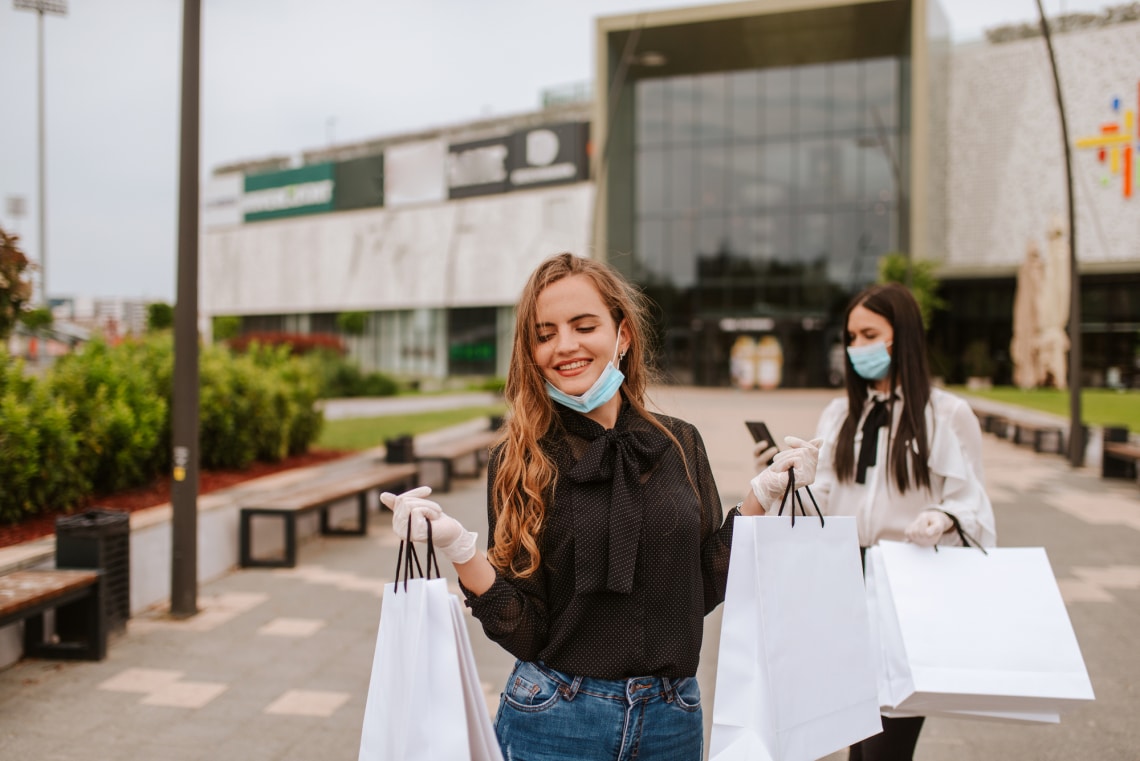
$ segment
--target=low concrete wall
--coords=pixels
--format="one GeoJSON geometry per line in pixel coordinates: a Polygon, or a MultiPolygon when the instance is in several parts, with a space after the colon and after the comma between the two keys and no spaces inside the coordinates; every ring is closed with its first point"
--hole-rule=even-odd
{"type": "MultiPolygon", "coordinates": [[[[347,472],[360,465],[383,457],[384,449],[380,448],[322,465],[288,471],[245,482],[234,487],[199,497],[197,521],[198,560],[197,577],[200,584],[216,579],[237,567],[239,562],[239,509],[254,497],[281,492],[307,480],[341,471],[347,472]]],[[[130,606],[132,615],[169,601],[172,575],[172,505],[166,504],[131,513],[130,520],[130,606]]],[[[0,550],[0,574],[22,569],[51,568],[55,567],[55,538],[50,537],[0,550]]],[[[267,554],[283,549],[283,533],[277,521],[255,521],[252,538],[256,553],[267,554]]],[[[22,658],[22,624],[18,623],[0,629],[0,669],[22,658]]],[[[297,525],[298,542],[314,536],[319,532],[319,515],[314,514],[301,517],[297,525]]],[[[355,511],[356,504],[354,497],[334,506],[333,521],[343,510],[345,515],[355,511]]],[[[380,508],[375,494],[370,496],[370,509],[376,512],[380,508]]],[[[114,509],[114,505],[103,505],[107,509],[114,509]]]]}
{"type": "MultiPolygon", "coordinates": [[[[315,477],[325,477],[340,471],[349,472],[363,464],[385,458],[385,448],[379,447],[321,465],[287,471],[242,483],[198,498],[198,582],[204,584],[229,572],[239,565],[239,512],[241,504],[249,504],[254,497],[281,492],[315,477]]],[[[172,573],[172,506],[167,504],[132,513],[130,517],[130,605],[132,615],[169,602],[172,573]]],[[[55,564],[55,539],[49,537],[20,545],[0,549],[0,574],[27,568],[52,568],[55,564]]],[[[262,555],[280,551],[285,543],[279,522],[266,520],[253,523],[252,543],[255,554],[262,555]]],[[[22,658],[22,624],[16,623],[0,629],[0,669],[22,658]]],[[[486,429],[489,418],[477,418],[466,423],[415,437],[416,448],[486,429]]],[[[297,521],[297,542],[318,535],[319,516],[311,513],[297,521]]],[[[343,514],[346,518],[355,514],[355,498],[334,505],[330,518],[335,522],[343,514]]],[[[373,492],[369,497],[369,510],[379,511],[378,496],[373,492]]]]}

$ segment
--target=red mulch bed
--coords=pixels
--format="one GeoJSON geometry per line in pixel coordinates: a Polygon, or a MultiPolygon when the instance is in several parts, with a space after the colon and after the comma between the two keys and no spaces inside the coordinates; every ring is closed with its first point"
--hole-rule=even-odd
{"type": "MultiPolygon", "coordinates": [[[[323,463],[353,454],[349,452],[326,450],[313,450],[273,463],[258,462],[243,470],[199,471],[199,495],[207,494],[249,480],[286,470],[323,463]]],[[[171,478],[167,474],[150,485],[91,499],[89,507],[102,507],[132,512],[170,502],[171,478]]],[[[58,510],[39,514],[17,524],[0,524],[0,547],[5,547],[52,535],[56,517],[68,514],[64,511],[58,510]]],[[[73,513],[85,508],[77,508],[73,513]]]]}

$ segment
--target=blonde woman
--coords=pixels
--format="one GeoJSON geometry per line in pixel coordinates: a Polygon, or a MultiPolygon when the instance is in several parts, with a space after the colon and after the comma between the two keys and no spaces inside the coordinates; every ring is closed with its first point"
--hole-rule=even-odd
{"type": "MultiPolygon", "coordinates": [[[[696,677],[704,616],[723,601],[733,524],[724,515],[701,436],[692,424],[646,410],[645,394],[648,377],[645,314],[640,293],[607,265],[564,253],[544,261],[531,276],[518,303],[514,344],[505,392],[511,410],[503,441],[493,450],[488,469],[488,553],[476,550],[476,537],[427,498],[426,487],[382,498],[394,511],[394,529],[402,535],[411,519],[413,536],[424,537],[430,520],[436,548],[453,562],[470,607],[488,635],[518,659],[500,699],[495,729],[505,757],[517,761],[576,761],[641,757],[663,761],[699,761],[703,750],[701,699],[696,677]]],[[[792,449],[756,479],[759,494],[782,492],[791,465],[799,482],[806,479],[804,449],[792,449]]],[[[734,511],[763,512],[752,497],[734,511]]]]}

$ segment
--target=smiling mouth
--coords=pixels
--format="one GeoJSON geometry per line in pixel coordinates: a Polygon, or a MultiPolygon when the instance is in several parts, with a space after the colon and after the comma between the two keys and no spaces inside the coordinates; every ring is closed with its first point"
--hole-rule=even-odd
{"type": "Polygon", "coordinates": [[[556,366],[555,369],[560,372],[576,370],[591,364],[588,360],[578,360],[576,361],[570,362],[556,366]]]}

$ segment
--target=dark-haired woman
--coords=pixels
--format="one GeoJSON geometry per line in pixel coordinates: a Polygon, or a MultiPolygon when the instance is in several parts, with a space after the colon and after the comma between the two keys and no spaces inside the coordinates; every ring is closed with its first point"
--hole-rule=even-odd
{"type": "MultiPolygon", "coordinates": [[[[846,311],[846,397],[834,400],[822,413],[815,435],[822,440],[813,492],[824,514],[855,516],[861,545],[865,548],[884,540],[907,541],[926,546],[961,543],[955,525],[983,546],[994,546],[996,539],[993,508],[984,489],[980,427],[969,406],[958,397],[931,386],[927,365],[925,336],[918,304],[907,289],[895,283],[868,287],[853,300],[846,311]]],[[[910,761],[924,718],[883,718],[884,731],[850,748],[851,761],[910,761]]]]}

